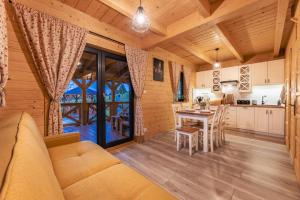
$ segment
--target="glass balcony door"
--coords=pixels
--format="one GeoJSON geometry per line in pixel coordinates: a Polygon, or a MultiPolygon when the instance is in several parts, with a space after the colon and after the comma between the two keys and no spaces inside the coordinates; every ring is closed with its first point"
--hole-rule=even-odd
{"type": "Polygon", "coordinates": [[[78,65],[75,73],[61,100],[64,128],[64,133],[73,132],[80,132],[81,136],[81,140],[88,140],[98,144],[105,148],[129,141],[133,139],[133,91],[128,66],[125,57],[108,53],[92,48],[86,48],[78,65]]]}
{"type": "Polygon", "coordinates": [[[104,134],[103,136],[104,146],[108,147],[128,141],[133,139],[133,92],[128,65],[125,57],[112,54],[108,53],[102,53],[101,87],[102,91],[102,106],[104,113],[102,116],[104,116],[102,124],[104,125],[102,130],[104,134]]]}

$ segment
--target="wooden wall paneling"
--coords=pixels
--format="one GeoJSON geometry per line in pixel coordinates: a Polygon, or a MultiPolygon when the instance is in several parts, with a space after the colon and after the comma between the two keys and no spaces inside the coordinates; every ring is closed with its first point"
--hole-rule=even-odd
{"type": "MultiPolygon", "coordinates": [[[[287,146],[288,146],[291,158],[293,162],[296,173],[299,182],[300,184],[300,152],[299,148],[300,144],[299,142],[300,130],[300,99],[299,95],[300,87],[300,42],[299,38],[300,34],[298,30],[298,24],[295,22],[289,39],[285,54],[286,56],[286,77],[288,92],[289,90],[288,96],[287,107],[286,111],[291,113],[288,117],[288,121],[287,126],[289,126],[289,131],[286,142],[288,142],[287,146]]],[[[295,14],[296,19],[300,16],[300,8],[298,3],[295,14]]]]}
{"type": "Polygon", "coordinates": [[[25,43],[22,39],[22,36],[20,32],[16,23],[12,19],[12,13],[10,7],[6,4],[9,17],[8,18],[8,50],[9,58],[8,62],[9,70],[9,79],[7,83],[6,90],[6,94],[7,106],[0,109],[0,119],[5,117],[11,113],[25,111],[32,115],[36,122],[38,127],[42,134],[44,134],[45,124],[45,119],[44,121],[45,113],[45,102],[44,104],[45,97],[42,86],[39,83],[37,75],[35,70],[30,56],[26,50],[25,43]]]}
{"type": "MultiPolygon", "coordinates": [[[[178,56],[163,49],[159,48],[155,48],[149,51],[149,58],[148,62],[146,78],[145,87],[145,93],[143,94],[142,103],[144,113],[145,127],[147,131],[145,135],[146,139],[148,139],[156,134],[166,132],[172,130],[174,127],[174,123],[172,110],[171,105],[173,102],[173,97],[170,80],[169,67],[169,62],[174,61],[179,64],[184,65],[184,67],[190,67],[195,73],[196,66],[187,60],[183,59],[178,56]],[[162,82],[153,80],[153,58],[157,58],[164,61],[164,81],[162,82]]],[[[191,81],[190,92],[190,98],[192,94],[192,88],[194,88],[195,82],[195,74],[193,72],[191,81]]]]}

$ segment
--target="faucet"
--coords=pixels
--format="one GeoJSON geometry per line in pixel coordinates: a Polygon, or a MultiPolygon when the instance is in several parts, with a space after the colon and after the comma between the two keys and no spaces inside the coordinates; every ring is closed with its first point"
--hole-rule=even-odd
{"type": "Polygon", "coordinates": [[[264,98],[268,96],[264,95],[263,94],[261,104],[264,105],[265,103],[264,98]]]}

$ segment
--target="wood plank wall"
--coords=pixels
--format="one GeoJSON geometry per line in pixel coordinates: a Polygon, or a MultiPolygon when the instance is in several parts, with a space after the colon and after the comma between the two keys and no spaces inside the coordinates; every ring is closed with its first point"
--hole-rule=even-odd
{"type": "MultiPolygon", "coordinates": [[[[44,93],[43,88],[40,84],[35,72],[35,70],[29,55],[25,46],[23,46],[24,42],[17,25],[14,21],[10,7],[8,4],[7,8],[9,16],[8,22],[9,58],[9,80],[6,87],[7,101],[7,107],[0,109],[0,119],[6,117],[9,113],[16,112],[25,111],[31,114],[36,121],[42,134],[44,133],[46,126],[46,114],[45,110],[48,105],[47,95],[44,93]]],[[[147,70],[145,88],[146,92],[144,96],[142,104],[144,109],[145,126],[148,130],[146,133],[146,139],[158,133],[164,132],[168,131],[174,127],[171,105],[173,99],[170,82],[169,67],[169,61],[174,61],[185,66],[191,67],[193,72],[195,72],[197,67],[188,61],[160,48],[156,48],[151,50],[150,49],[149,64],[147,70]],[[164,71],[164,82],[153,81],[153,75],[152,60],[155,57],[163,60],[165,64],[164,71]]],[[[108,40],[91,35],[89,35],[88,40],[89,45],[120,54],[124,54],[124,47],[121,46],[108,40]]],[[[52,4],[46,4],[43,6],[49,10],[53,10],[52,6],[57,9],[58,2],[51,0],[52,4]]],[[[194,86],[195,80],[195,74],[194,73],[190,89],[194,86]]],[[[28,7],[33,0],[22,0],[23,3],[28,3],[28,7]]],[[[69,10],[67,6],[63,6],[67,14],[69,10]]],[[[80,18],[80,13],[76,12],[76,17],[80,18]]],[[[74,13],[74,9],[70,9],[70,13],[74,13]]],[[[74,22],[76,24],[76,19],[74,22]]]]}
{"type": "Polygon", "coordinates": [[[0,109],[0,119],[6,117],[10,113],[22,111],[25,111],[32,115],[36,121],[38,126],[43,134],[45,125],[44,120],[44,96],[43,91],[37,80],[36,74],[32,63],[29,58],[29,55],[26,51],[25,47],[20,44],[24,44],[21,39],[22,39],[20,32],[17,27],[17,24],[11,20],[12,18],[11,11],[7,5],[9,18],[8,23],[8,50],[9,58],[8,62],[9,70],[9,79],[6,88],[6,96],[7,106],[0,109]]]}
{"type": "MultiPolygon", "coordinates": [[[[293,163],[299,183],[300,185],[300,98],[299,94],[300,88],[300,67],[299,63],[300,55],[300,35],[298,27],[300,22],[295,23],[291,34],[285,54],[285,72],[286,94],[287,101],[286,104],[285,129],[286,139],[286,144],[289,150],[291,159],[293,163]]],[[[299,20],[300,14],[300,9],[298,4],[295,17],[299,20]]]]}
{"type": "Polygon", "coordinates": [[[186,67],[190,67],[193,72],[190,88],[190,100],[192,93],[192,89],[195,85],[195,72],[197,67],[185,60],[167,51],[160,48],[156,48],[150,51],[149,61],[147,71],[145,87],[145,92],[143,96],[142,102],[144,113],[145,122],[144,126],[148,129],[146,133],[146,139],[158,133],[162,133],[174,129],[174,123],[172,110],[171,105],[173,102],[173,96],[171,86],[169,70],[169,62],[174,61],[186,67]],[[153,57],[160,59],[164,61],[164,82],[157,81],[153,81],[153,57]]]}

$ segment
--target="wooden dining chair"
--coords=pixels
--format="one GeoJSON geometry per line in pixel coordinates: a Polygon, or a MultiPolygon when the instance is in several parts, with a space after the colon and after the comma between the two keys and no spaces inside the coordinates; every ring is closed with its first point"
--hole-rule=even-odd
{"type": "Polygon", "coordinates": [[[219,133],[219,144],[223,145],[224,143],[225,145],[225,130],[226,124],[225,119],[228,112],[228,109],[230,105],[225,105],[223,108],[222,114],[220,122],[219,133]]]}
{"type": "MultiPolygon", "coordinates": [[[[174,122],[175,128],[173,129],[175,130],[180,127],[179,124],[178,118],[176,112],[181,110],[181,106],[182,105],[178,104],[173,103],[172,105],[172,109],[174,122]]],[[[176,141],[176,133],[174,130],[174,140],[176,141]]]]}
{"type": "MultiPolygon", "coordinates": [[[[219,147],[219,143],[218,139],[219,129],[220,131],[219,127],[221,118],[222,110],[224,106],[222,105],[217,107],[213,116],[208,125],[209,143],[211,151],[212,153],[214,150],[214,143],[216,143],[216,146],[219,147]]],[[[200,143],[203,143],[203,137],[204,129],[203,125],[201,125],[198,127],[200,132],[199,137],[200,137],[199,139],[200,143]]]]}

